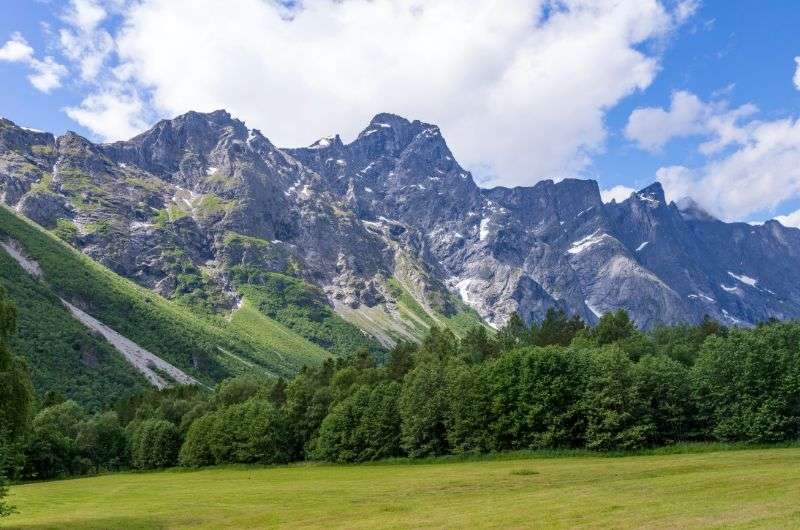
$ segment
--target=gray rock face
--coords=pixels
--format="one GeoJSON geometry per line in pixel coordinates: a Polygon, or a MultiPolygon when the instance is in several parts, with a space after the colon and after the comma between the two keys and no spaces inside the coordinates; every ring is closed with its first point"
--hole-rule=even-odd
{"type": "Polygon", "coordinates": [[[593,322],[606,312],[625,307],[640,326],[699,320],[707,314],[728,324],[748,325],[770,318],[800,318],[800,231],[772,221],[760,226],[717,221],[692,202],[667,203],[659,183],[642,190],[620,203],[603,204],[597,183],[589,180],[542,181],[531,187],[480,189],[454,158],[437,126],[379,113],[352,143],[344,144],[338,136],[322,139],[305,148],[282,149],[223,110],[207,114],[193,112],[160,123],[129,141],[96,146],[72,132],[60,137],[27,131],[6,120],[0,121],[0,189],[3,201],[49,229],[62,219],[75,225],[75,246],[118,272],[169,297],[178,292],[187,273],[204,277],[221,310],[235,303],[228,275],[239,266],[294,275],[322,288],[341,315],[379,335],[387,327],[406,337],[407,322],[418,317],[402,310],[403,290],[432,315],[452,315],[465,303],[492,325],[501,326],[515,310],[527,321],[541,319],[548,308],[559,307],[593,322]]]}

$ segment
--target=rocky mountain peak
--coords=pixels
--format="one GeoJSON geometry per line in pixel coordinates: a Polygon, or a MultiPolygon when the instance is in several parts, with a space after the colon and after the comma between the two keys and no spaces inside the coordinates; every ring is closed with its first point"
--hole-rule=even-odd
{"type": "Polygon", "coordinates": [[[619,203],[603,204],[597,181],[571,178],[541,181],[532,186],[479,188],[454,157],[438,126],[388,113],[378,113],[352,142],[344,143],[338,135],[319,140],[307,148],[277,149],[263,134],[221,110],[208,113],[191,112],[160,123],[130,140],[97,146],[72,132],[56,140],[0,120],[0,199],[51,229],[59,219],[70,219],[76,227],[75,245],[118,271],[168,295],[179,289],[176,271],[202,268],[223,291],[229,289],[229,268],[241,265],[267,271],[294,274],[322,289],[340,314],[381,334],[376,321],[398,326],[400,297],[413,296],[424,309],[439,308],[448,315],[454,301],[472,308],[493,325],[502,325],[515,310],[527,320],[541,319],[548,307],[560,307],[593,322],[606,312],[625,307],[640,326],[649,327],[662,322],[699,321],[706,313],[729,324],[754,324],[766,318],[800,318],[800,231],[771,223],[754,228],[744,223],[702,222],[714,219],[691,200],[668,205],[661,184],[653,183],[619,203]]]}
{"type": "Polygon", "coordinates": [[[675,204],[683,218],[688,220],[707,221],[712,221],[717,219],[709,213],[690,197],[687,196],[677,200],[675,204]]]}
{"type": "Polygon", "coordinates": [[[665,193],[661,184],[662,183],[656,182],[640,190],[633,195],[634,198],[647,203],[654,207],[666,205],[665,193]]]}

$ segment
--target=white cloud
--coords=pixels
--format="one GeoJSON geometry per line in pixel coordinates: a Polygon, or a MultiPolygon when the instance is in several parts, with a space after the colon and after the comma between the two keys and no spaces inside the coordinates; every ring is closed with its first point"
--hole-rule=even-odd
{"type": "Polygon", "coordinates": [[[662,168],[656,173],[671,198],[690,195],[710,211],[727,220],[740,220],[760,211],[773,211],[783,203],[800,196],[800,119],[783,119],[772,121],[752,121],[734,131],[737,138],[738,148],[695,169],[678,166],[662,168]]]}
{"type": "Polygon", "coordinates": [[[796,68],[795,73],[793,79],[794,84],[797,89],[800,90],[800,56],[796,57],[795,58],[796,68]]]}
{"type": "Polygon", "coordinates": [[[621,202],[629,198],[631,194],[635,192],[635,189],[622,185],[617,185],[612,188],[601,190],[601,198],[604,203],[610,203],[613,199],[617,202],[621,202]]]}
{"type": "Polygon", "coordinates": [[[99,25],[107,16],[107,11],[93,0],[72,0],[62,18],[70,26],[59,30],[59,41],[62,53],[73,62],[78,64],[82,80],[87,81],[94,81],[100,72],[106,59],[114,49],[114,41],[112,36],[99,25]]]}
{"type": "Polygon", "coordinates": [[[670,109],[666,110],[651,107],[635,109],[630,116],[624,132],[626,137],[631,140],[636,141],[640,148],[650,151],[658,151],[670,140],[675,137],[692,135],[703,132],[705,121],[709,112],[708,107],[695,95],[685,91],[677,91],[672,94],[670,109]]]}
{"type": "Polygon", "coordinates": [[[84,33],[90,33],[106,18],[107,12],[103,7],[93,0],[71,0],[69,6],[63,16],[64,20],[84,33]]]}
{"type": "Polygon", "coordinates": [[[15,62],[27,62],[33,57],[34,51],[21,34],[17,32],[11,35],[13,36],[0,48],[0,61],[15,62]]]}
{"type": "MultiPolygon", "coordinates": [[[[386,111],[439,124],[458,158],[469,167],[488,166],[487,174],[497,175],[492,184],[528,184],[542,178],[579,172],[605,143],[604,113],[632,92],[648,87],[658,70],[657,43],[696,10],[696,1],[679,2],[671,12],[657,0],[602,1],[598,0],[506,0],[498,4],[457,0],[307,0],[296,8],[259,0],[140,0],[121,11],[122,29],[115,41],[118,58],[109,77],[113,85],[127,79],[126,94],[133,88],[146,95],[158,115],[171,116],[190,110],[208,111],[222,107],[266,132],[274,142],[286,146],[306,145],[319,137],[335,132],[352,139],[375,113],[386,111]]],[[[71,113],[105,138],[125,138],[143,118],[132,112],[136,105],[107,105],[115,91],[101,83],[95,99],[71,113]]],[[[101,32],[101,11],[86,8],[70,22],[73,34],[101,32]]],[[[101,42],[102,58],[81,66],[83,78],[92,78],[109,53],[101,42]]],[[[69,34],[62,43],[67,51],[77,47],[69,34]]],[[[69,56],[80,62],[82,55],[76,52],[69,56]]],[[[98,3],[72,0],[74,5],[98,3]]]]}
{"type": "Polygon", "coordinates": [[[682,198],[694,195],[695,189],[695,175],[688,167],[678,166],[660,167],[656,172],[656,180],[661,183],[665,193],[665,197],[667,201],[676,201],[682,198]]]}
{"type": "Polygon", "coordinates": [[[682,137],[699,135],[712,136],[708,141],[700,145],[698,150],[705,155],[716,153],[733,144],[742,144],[746,139],[745,131],[738,126],[739,120],[750,116],[759,110],[753,105],[747,104],[731,110],[725,101],[702,102],[696,95],[686,91],[677,91],[672,94],[670,108],[666,110],[655,107],[636,108],[631,114],[625,128],[625,136],[636,143],[642,149],[653,152],[659,151],[672,139],[682,137]]]}
{"type": "Polygon", "coordinates": [[[800,228],[800,209],[785,215],[776,216],[775,219],[785,226],[790,227],[800,228]]]}
{"type": "Polygon", "coordinates": [[[147,124],[142,117],[145,111],[145,105],[137,93],[128,91],[118,86],[110,87],[105,91],[93,94],[85,98],[78,107],[69,107],[65,109],[68,116],[83,126],[93,131],[104,139],[111,140],[121,137],[128,138],[133,136],[144,130],[147,124]]]}
{"type": "Polygon", "coordinates": [[[32,85],[37,89],[43,92],[48,93],[54,89],[61,86],[61,80],[67,73],[66,67],[58,63],[51,57],[47,56],[43,60],[33,59],[28,63],[33,72],[28,78],[32,85]]]}
{"type": "Polygon", "coordinates": [[[748,132],[737,124],[741,119],[752,116],[758,111],[757,106],[750,104],[746,104],[726,112],[724,104],[717,104],[704,125],[706,132],[712,135],[711,139],[703,143],[697,149],[702,154],[709,155],[717,153],[729,146],[737,144],[742,145],[746,143],[748,138],[748,132]]]}
{"type": "Polygon", "coordinates": [[[67,74],[67,68],[58,63],[51,57],[47,56],[42,60],[36,58],[34,50],[20,33],[16,32],[0,49],[0,60],[10,62],[18,62],[26,64],[32,72],[27,78],[37,90],[47,93],[61,86],[61,78],[67,74]]]}

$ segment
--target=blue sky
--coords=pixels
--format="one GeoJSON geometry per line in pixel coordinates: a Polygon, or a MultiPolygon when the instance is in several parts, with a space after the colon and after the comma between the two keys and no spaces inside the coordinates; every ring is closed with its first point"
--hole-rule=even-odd
{"type": "Polygon", "coordinates": [[[70,128],[98,142],[129,137],[160,119],[191,110],[225,108],[281,145],[305,145],[324,135],[338,133],[351,140],[377,112],[388,111],[438,124],[459,160],[488,185],[530,185],[543,178],[574,176],[598,179],[607,196],[621,198],[659,178],[671,199],[688,194],[725,220],[757,221],[773,217],[800,227],[800,79],[795,58],[800,56],[800,6],[789,1],[634,0],[617,4],[592,0],[510,0],[495,3],[477,2],[467,11],[460,0],[345,1],[313,0],[283,5],[267,0],[6,0],[0,24],[0,114],[22,125],[61,134],[70,128]]]}

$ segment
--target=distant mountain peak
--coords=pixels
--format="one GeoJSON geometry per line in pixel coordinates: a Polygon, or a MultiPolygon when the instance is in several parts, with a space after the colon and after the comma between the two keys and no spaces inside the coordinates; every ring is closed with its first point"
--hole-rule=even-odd
{"type": "Polygon", "coordinates": [[[654,182],[654,183],[642,189],[635,193],[635,197],[644,202],[648,203],[653,206],[665,205],[666,201],[663,188],[660,182],[654,182]]]}
{"type": "Polygon", "coordinates": [[[717,219],[701,206],[693,199],[690,197],[686,196],[675,201],[675,204],[683,218],[688,220],[707,221],[715,220],[717,219]]]}

